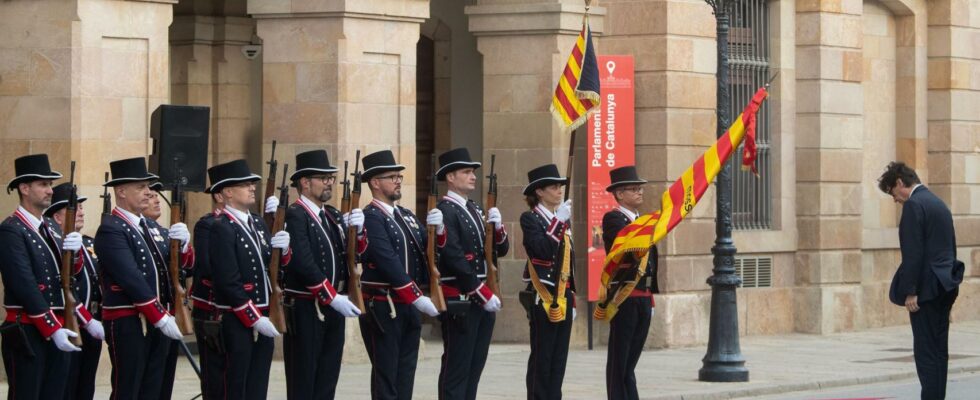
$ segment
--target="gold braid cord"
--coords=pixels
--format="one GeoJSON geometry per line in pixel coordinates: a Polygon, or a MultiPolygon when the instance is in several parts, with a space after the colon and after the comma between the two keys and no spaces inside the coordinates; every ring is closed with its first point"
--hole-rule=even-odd
{"type": "Polygon", "coordinates": [[[606,303],[605,307],[601,306],[605,302],[607,298],[608,289],[606,285],[602,285],[599,290],[600,295],[598,304],[593,313],[593,318],[597,320],[611,321],[615,316],[618,311],[618,307],[627,299],[641,279],[643,274],[640,273],[639,266],[645,266],[648,261],[649,255],[649,251],[636,265],[636,271],[632,280],[620,284],[613,295],[612,300],[606,303]]]}
{"type": "Polygon", "coordinates": [[[541,282],[532,263],[528,262],[528,271],[531,279],[531,283],[541,300],[541,305],[544,309],[548,317],[550,322],[557,323],[565,320],[566,316],[567,302],[565,296],[565,292],[570,273],[570,255],[571,245],[568,234],[566,233],[563,240],[562,266],[558,282],[556,288],[557,296],[557,304],[555,299],[548,290],[541,282]]]}

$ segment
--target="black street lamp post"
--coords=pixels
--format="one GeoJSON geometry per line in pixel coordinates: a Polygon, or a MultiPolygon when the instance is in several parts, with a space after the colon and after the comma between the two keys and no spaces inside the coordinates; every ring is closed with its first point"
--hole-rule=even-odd
{"type": "MultiPolygon", "coordinates": [[[[740,350],[736,292],[736,287],[741,284],[741,278],[735,274],[734,257],[737,250],[732,239],[732,167],[729,161],[722,168],[716,180],[716,241],[712,248],[713,260],[713,275],[706,280],[712,288],[708,349],[703,359],[703,366],[699,372],[699,380],[711,382],[747,382],[749,374],[740,350]]],[[[724,134],[731,122],[730,108],[731,98],[729,87],[728,43],[730,18],[732,6],[740,0],[705,0],[714,10],[717,28],[717,134],[719,138],[724,134]]]]}

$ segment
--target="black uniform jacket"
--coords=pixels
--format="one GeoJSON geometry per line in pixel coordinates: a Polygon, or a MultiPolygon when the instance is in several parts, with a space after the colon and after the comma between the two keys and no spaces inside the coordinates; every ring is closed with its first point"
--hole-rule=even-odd
{"type": "MultiPolygon", "coordinates": [[[[628,215],[619,208],[616,208],[604,214],[602,222],[604,248],[605,247],[607,255],[618,233],[633,221],[628,215]]],[[[641,271],[643,275],[641,279],[634,290],[647,291],[654,293],[659,293],[659,288],[657,280],[658,256],[658,252],[656,246],[651,246],[647,264],[641,271]]],[[[616,285],[621,282],[614,277],[609,285],[616,285]]],[[[631,280],[636,277],[632,275],[625,278],[631,280]]]]}
{"type": "Polygon", "coordinates": [[[427,282],[428,276],[426,250],[427,238],[424,226],[409,209],[396,205],[390,212],[387,205],[375,199],[371,204],[364,208],[365,222],[368,244],[361,258],[364,269],[362,277],[365,293],[368,297],[389,291],[394,292],[393,301],[410,304],[423,295],[416,282],[427,282]],[[396,209],[399,216],[394,215],[396,209]]]}
{"type": "MultiPolygon", "coordinates": [[[[439,253],[438,265],[446,296],[452,296],[462,294],[474,295],[483,303],[489,300],[492,293],[485,285],[487,270],[485,251],[486,229],[483,210],[471,200],[461,203],[462,198],[447,195],[438,204],[438,209],[442,212],[445,231],[438,239],[439,253]]],[[[509,241],[505,230],[501,228],[494,233],[495,250],[498,256],[506,255],[509,249],[509,241]]]]}

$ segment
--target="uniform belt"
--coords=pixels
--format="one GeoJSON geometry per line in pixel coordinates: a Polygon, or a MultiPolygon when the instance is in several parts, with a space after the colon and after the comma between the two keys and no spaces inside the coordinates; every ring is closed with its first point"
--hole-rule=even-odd
{"type": "MultiPolygon", "coordinates": [[[[469,297],[469,293],[464,293],[457,288],[453,286],[442,283],[440,285],[443,291],[443,295],[448,298],[449,297],[458,297],[464,300],[469,297]]],[[[486,281],[480,280],[481,283],[485,283],[486,281]]]]}
{"type": "Polygon", "coordinates": [[[299,299],[310,300],[315,300],[315,297],[311,294],[304,294],[292,292],[283,292],[286,297],[299,299]]]}
{"type": "MultiPolygon", "coordinates": [[[[233,312],[233,308],[229,306],[217,305],[208,303],[197,299],[193,299],[193,308],[208,311],[216,311],[233,312]]],[[[256,306],[257,309],[261,311],[265,311],[270,308],[267,306],[256,306]]]]}
{"type": "MultiPolygon", "coordinates": [[[[17,322],[27,324],[33,323],[27,313],[22,310],[17,309],[13,309],[7,308],[6,313],[5,322],[17,322]]],[[[53,310],[57,319],[59,323],[64,324],[64,319],[62,310],[53,310]]]]}
{"type": "Polygon", "coordinates": [[[649,297],[653,295],[653,293],[647,289],[635,289],[630,293],[629,297],[649,297]]]}
{"type": "Polygon", "coordinates": [[[372,290],[366,291],[362,294],[363,299],[370,300],[386,302],[390,301],[397,304],[412,304],[393,293],[391,293],[386,290],[383,292],[379,292],[377,288],[372,290]]]}
{"type": "MultiPolygon", "coordinates": [[[[105,321],[119,319],[121,318],[140,315],[140,312],[134,307],[129,307],[127,308],[122,308],[102,309],[102,317],[105,321]]],[[[165,307],[169,315],[173,315],[173,307],[165,307]]]]}

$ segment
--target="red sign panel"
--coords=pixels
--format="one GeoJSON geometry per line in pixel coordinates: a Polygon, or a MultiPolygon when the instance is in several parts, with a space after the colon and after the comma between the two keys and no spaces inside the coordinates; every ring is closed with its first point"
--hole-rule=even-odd
{"type": "Polygon", "coordinates": [[[635,161],[634,68],[633,56],[607,56],[599,55],[598,62],[600,71],[601,97],[601,106],[590,118],[586,127],[588,134],[587,207],[588,211],[587,219],[590,229],[588,253],[589,264],[588,277],[588,301],[597,301],[602,268],[606,253],[602,237],[602,218],[605,213],[618,206],[615,200],[605,189],[610,183],[609,171],[622,166],[633,165],[635,161]]]}

